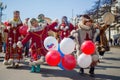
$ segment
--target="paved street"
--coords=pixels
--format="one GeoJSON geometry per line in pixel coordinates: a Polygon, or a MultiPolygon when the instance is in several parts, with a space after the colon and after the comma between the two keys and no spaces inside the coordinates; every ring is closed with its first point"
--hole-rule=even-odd
{"type": "Polygon", "coordinates": [[[85,71],[86,74],[81,76],[81,75],[78,74],[79,69],[77,66],[74,70],[70,71],[61,70],[59,67],[53,67],[49,66],[46,64],[42,65],[41,68],[41,72],[39,73],[30,73],[30,67],[29,67],[27,62],[23,64],[20,65],[22,66],[17,69],[9,67],[7,67],[2,64],[3,60],[3,53],[0,54],[0,80],[120,80],[120,47],[118,48],[111,48],[111,51],[106,53],[103,60],[101,60],[101,64],[100,62],[96,68],[95,72],[96,74],[95,78],[93,78],[89,77],[88,70],[87,68],[85,71]]]}

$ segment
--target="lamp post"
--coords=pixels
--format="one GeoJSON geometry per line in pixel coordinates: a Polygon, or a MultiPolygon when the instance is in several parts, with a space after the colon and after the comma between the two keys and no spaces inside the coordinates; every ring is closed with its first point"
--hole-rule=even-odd
{"type": "Polygon", "coordinates": [[[2,21],[2,14],[3,16],[2,11],[7,8],[7,5],[4,5],[3,2],[0,1],[0,25],[2,21]]]}

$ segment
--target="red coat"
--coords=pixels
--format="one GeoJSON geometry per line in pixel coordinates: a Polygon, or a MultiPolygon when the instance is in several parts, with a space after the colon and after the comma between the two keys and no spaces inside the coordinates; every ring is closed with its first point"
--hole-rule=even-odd
{"type": "Polygon", "coordinates": [[[64,30],[66,26],[63,22],[61,25],[60,23],[60,38],[62,39],[69,36],[71,31],[75,28],[74,27],[70,22],[68,28],[69,29],[64,30]],[[62,29],[62,27],[63,27],[63,28],[62,29]]]}
{"type": "Polygon", "coordinates": [[[29,31],[25,38],[22,40],[22,44],[24,45],[25,43],[31,39],[31,46],[30,44],[31,52],[32,56],[31,56],[33,60],[38,60],[39,59],[41,55],[45,56],[47,52],[47,51],[44,47],[43,42],[44,44],[44,40],[48,35],[48,31],[50,30],[57,31],[53,28],[58,24],[55,22],[50,25],[48,25],[43,29],[36,29],[36,31],[29,31]]]}
{"type": "Polygon", "coordinates": [[[16,27],[11,26],[14,24],[12,23],[10,23],[6,26],[10,28],[9,29],[5,29],[4,32],[8,33],[7,37],[6,46],[6,51],[5,58],[6,60],[11,59],[15,59],[19,60],[22,59],[22,52],[21,48],[18,48],[16,44],[17,44],[17,42],[21,40],[21,36],[19,32],[19,29],[21,25],[22,27],[22,22],[18,23],[20,24],[16,24],[16,27]]]}

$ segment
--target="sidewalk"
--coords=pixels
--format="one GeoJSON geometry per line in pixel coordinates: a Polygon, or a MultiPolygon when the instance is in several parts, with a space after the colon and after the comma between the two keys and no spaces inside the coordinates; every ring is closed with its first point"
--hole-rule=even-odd
{"type": "Polygon", "coordinates": [[[3,58],[0,53],[0,80],[120,80],[120,50],[119,48],[115,48],[111,47],[111,51],[110,52],[106,52],[104,57],[102,61],[98,65],[96,68],[95,72],[96,76],[93,78],[90,77],[88,73],[89,71],[89,69],[85,69],[85,73],[87,74],[83,75],[79,75],[78,73],[79,69],[79,67],[76,67],[74,70],[70,71],[61,70],[59,67],[52,67],[45,64],[46,65],[41,65],[41,72],[39,73],[30,73],[30,67],[28,66],[28,62],[27,62],[21,66],[21,67],[17,69],[11,68],[8,67],[8,68],[2,64],[3,58]]]}

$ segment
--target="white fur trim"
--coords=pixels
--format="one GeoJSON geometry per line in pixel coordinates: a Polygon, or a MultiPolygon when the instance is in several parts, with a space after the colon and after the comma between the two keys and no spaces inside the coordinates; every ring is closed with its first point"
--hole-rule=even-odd
{"type": "Polygon", "coordinates": [[[13,64],[13,59],[9,59],[8,62],[9,65],[13,64]]]}
{"type": "Polygon", "coordinates": [[[69,33],[72,35],[77,31],[73,30],[69,33]]]}
{"type": "Polygon", "coordinates": [[[89,26],[87,26],[83,24],[83,21],[80,21],[78,24],[78,28],[86,30],[90,30],[92,28],[89,26]]]}
{"type": "Polygon", "coordinates": [[[63,30],[64,28],[64,26],[60,26],[60,29],[63,30]]]}
{"type": "Polygon", "coordinates": [[[37,27],[32,27],[28,29],[28,32],[35,32],[43,30],[45,27],[39,26],[37,27]]]}
{"type": "Polygon", "coordinates": [[[7,39],[11,41],[13,39],[10,37],[7,39]]]}
{"type": "Polygon", "coordinates": [[[68,30],[70,28],[67,26],[65,26],[65,29],[68,30]]]}
{"type": "Polygon", "coordinates": [[[59,26],[55,26],[54,29],[59,30],[59,26]]]}
{"type": "Polygon", "coordinates": [[[19,37],[18,36],[18,40],[21,40],[23,38],[19,37]]]}
{"type": "Polygon", "coordinates": [[[4,65],[8,65],[8,61],[6,60],[4,60],[3,63],[4,65]]]}
{"type": "Polygon", "coordinates": [[[29,65],[32,66],[36,66],[36,61],[32,61],[34,62],[29,62],[29,65]]]}
{"type": "Polygon", "coordinates": [[[19,41],[18,40],[17,45],[19,48],[23,47],[23,45],[21,41],[19,41]]]}
{"type": "Polygon", "coordinates": [[[10,30],[10,26],[7,26],[7,30],[10,30]]]}
{"type": "Polygon", "coordinates": [[[13,30],[13,33],[16,34],[16,30],[13,30]]]}
{"type": "Polygon", "coordinates": [[[45,62],[45,57],[44,56],[40,56],[42,57],[38,60],[36,62],[37,65],[42,64],[45,62]]]}
{"type": "Polygon", "coordinates": [[[16,48],[16,45],[18,44],[14,43],[13,44],[13,48],[16,48]]]}

